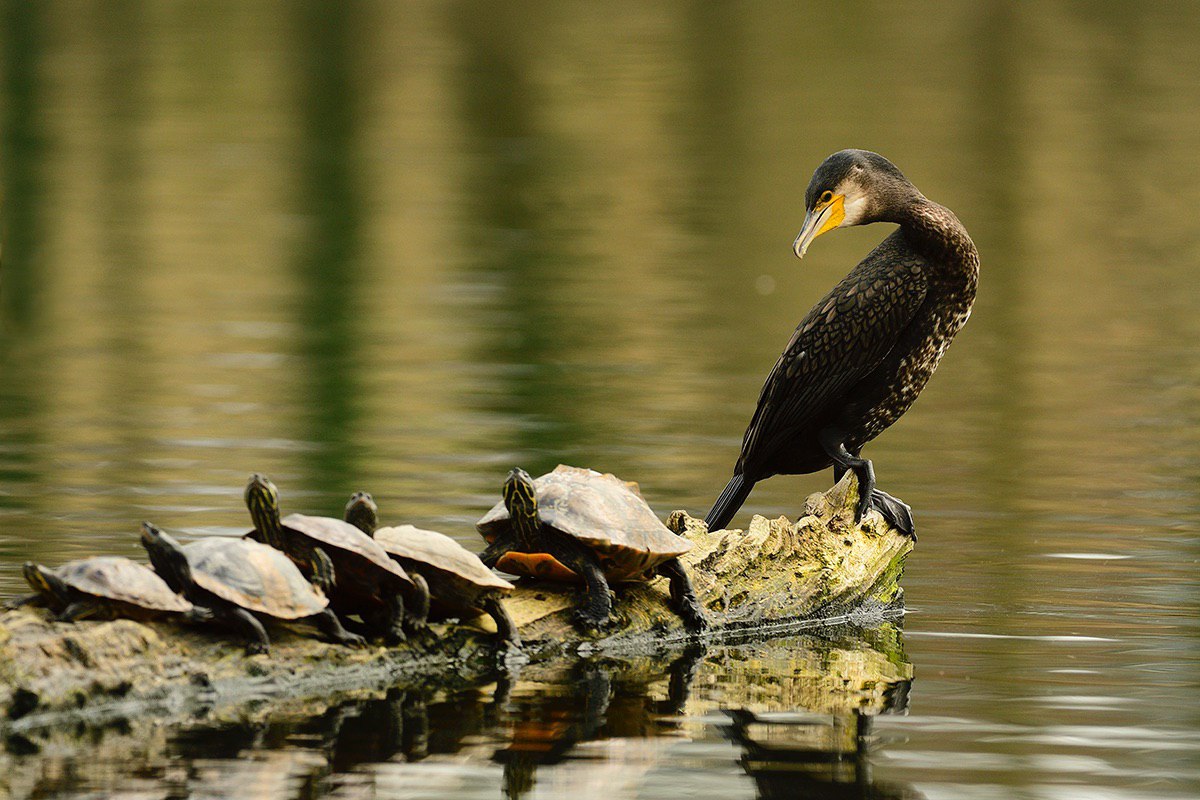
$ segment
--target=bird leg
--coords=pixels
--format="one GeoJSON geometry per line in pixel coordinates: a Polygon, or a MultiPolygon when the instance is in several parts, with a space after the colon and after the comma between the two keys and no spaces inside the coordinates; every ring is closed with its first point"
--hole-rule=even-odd
{"type": "MultiPolygon", "coordinates": [[[[864,498],[869,498],[868,507],[876,508],[891,525],[916,540],[915,527],[910,506],[887,493],[872,486],[869,492],[863,489],[864,484],[860,478],[860,507],[864,498]]],[[[840,481],[850,466],[839,463],[835,460],[834,467],[834,483],[840,481]]],[[[859,457],[860,450],[846,451],[851,459],[856,459],[867,464],[873,482],[873,469],[870,462],[859,457]]],[[[859,512],[856,522],[860,520],[863,512],[859,512]]]]}
{"type": "Polygon", "coordinates": [[[858,481],[859,501],[856,508],[855,523],[859,523],[864,515],[872,506],[871,501],[876,481],[872,461],[850,454],[844,443],[847,434],[836,428],[828,427],[821,430],[818,435],[819,442],[826,453],[834,461],[835,477],[839,477],[839,467],[843,475],[846,470],[853,471],[858,481]]]}

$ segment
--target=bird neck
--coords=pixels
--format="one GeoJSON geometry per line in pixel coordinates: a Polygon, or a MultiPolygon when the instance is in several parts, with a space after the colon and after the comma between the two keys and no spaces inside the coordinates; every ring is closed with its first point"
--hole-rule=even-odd
{"type": "Polygon", "coordinates": [[[975,246],[965,228],[951,210],[920,195],[917,199],[897,211],[889,221],[898,223],[902,233],[909,244],[932,264],[953,272],[976,272],[978,268],[978,254],[975,246]]]}

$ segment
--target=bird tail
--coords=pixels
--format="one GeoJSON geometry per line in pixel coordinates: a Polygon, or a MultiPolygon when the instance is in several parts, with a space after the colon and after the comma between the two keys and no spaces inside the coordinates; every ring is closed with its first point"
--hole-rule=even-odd
{"type": "Polygon", "coordinates": [[[723,530],[745,501],[753,487],[753,482],[746,481],[744,475],[736,474],[731,478],[705,519],[706,525],[710,531],[723,530]]]}

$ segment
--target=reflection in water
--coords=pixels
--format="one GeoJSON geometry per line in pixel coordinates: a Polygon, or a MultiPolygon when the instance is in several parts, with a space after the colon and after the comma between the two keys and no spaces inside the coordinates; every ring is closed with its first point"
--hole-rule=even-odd
{"type": "Polygon", "coordinates": [[[304,407],[309,440],[318,448],[302,459],[309,490],[337,498],[357,489],[355,476],[361,464],[361,453],[354,436],[361,406],[362,332],[359,322],[365,312],[368,289],[360,262],[362,209],[361,188],[358,181],[357,122],[360,113],[362,82],[353,72],[354,52],[361,20],[355,4],[306,1],[291,4],[300,36],[294,51],[300,63],[294,88],[299,98],[300,148],[296,165],[297,191],[302,225],[294,256],[294,271],[300,294],[295,327],[299,334],[305,393],[309,400],[304,407]]]}
{"type": "Polygon", "coordinates": [[[464,4],[457,7],[453,22],[463,42],[466,65],[460,75],[464,127],[480,157],[474,158],[469,192],[478,209],[472,214],[464,237],[479,255],[480,280],[498,289],[498,307],[482,335],[479,359],[498,372],[498,388],[487,396],[490,412],[514,419],[511,452],[532,475],[552,469],[560,460],[569,462],[570,448],[579,446],[583,432],[572,412],[583,403],[573,370],[563,368],[577,333],[572,331],[571,318],[559,316],[554,300],[570,282],[573,268],[566,231],[553,231],[546,202],[554,158],[551,139],[537,126],[536,88],[529,83],[530,31],[537,29],[537,14],[508,13],[503,6],[464,4]]]}
{"type": "Polygon", "coordinates": [[[569,756],[579,743],[607,739],[642,739],[661,735],[665,722],[662,717],[678,714],[685,708],[695,672],[704,654],[704,648],[693,646],[677,657],[666,667],[668,690],[665,700],[651,700],[647,687],[664,676],[647,670],[645,664],[617,664],[585,659],[564,670],[559,683],[540,686],[537,692],[526,692],[511,703],[505,720],[509,728],[509,744],[497,751],[493,758],[504,765],[503,784],[505,797],[523,798],[535,787],[538,768],[556,764],[569,756]]]}
{"type": "Polygon", "coordinates": [[[609,797],[676,796],[653,788],[677,758],[704,763],[704,770],[728,771],[732,758],[747,772],[760,797],[820,797],[822,787],[848,798],[911,796],[872,782],[867,761],[870,717],[904,710],[909,680],[896,677],[893,660],[904,659],[899,651],[879,652],[857,635],[845,631],[833,639],[806,637],[746,644],[744,670],[700,646],[628,658],[596,657],[533,665],[466,687],[454,672],[426,675],[422,686],[396,687],[376,695],[323,706],[319,701],[244,710],[236,720],[216,719],[167,732],[147,720],[133,720],[101,730],[52,730],[10,738],[0,768],[12,796],[141,791],[187,796],[233,796],[280,800],[323,796],[420,797],[590,797],[601,786],[609,797]],[[773,660],[790,666],[797,685],[764,703],[758,668],[773,660]],[[712,751],[722,739],[735,743],[737,751],[712,751]],[[814,700],[810,709],[794,699],[802,695],[814,700]],[[458,684],[457,688],[438,688],[441,681],[458,684]]]}
{"type": "Polygon", "coordinates": [[[47,276],[42,258],[44,224],[43,213],[45,140],[42,93],[44,80],[42,59],[45,42],[45,8],[41,5],[12,0],[4,0],[0,8],[0,75],[4,102],[0,104],[0,207],[0,358],[4,357],[9,337],[32,327],[40,308],[39,299],[47,276]]]}
{"type": "MultiPolygon", "coordinates": [[[[730,721],[722,732],[743,751],[738,763],[755,782],[758,797],[771,800],[916,800],[925,796],[910,786],[874,781],[869,757],[873,740],[871,731],[873,716],[862,713],[808,721],[773,721],[761,719],[752,712],[737,709],[727,711],[730,721]]],[[[905,696],[907,685],[897,688],[896,697],[905,696]]],[[[889,707],[886,711],[900,711],[902,707],[889,707]]]]}
{"type": "MultiPolygon", "coordinates": [[[[29,488],[39,484],[41,472],[35,455],[41,427],[39,409],[43,402],[39,389],[44,374],[36,355],[14,352],[18,336],[36,337],[42,287],[48,277],[44,255],[45,149],[43,122],[43,89],[44,7],[19,0],[5,0],[0,6],[0,86],[4,102],[0,103],[0,435],[0,511],[31,513],[29,488]]],[[[9,543],[0,541],[0,553],[8,559],[28,558],[39,554],[22,555],[9,543]]]]}

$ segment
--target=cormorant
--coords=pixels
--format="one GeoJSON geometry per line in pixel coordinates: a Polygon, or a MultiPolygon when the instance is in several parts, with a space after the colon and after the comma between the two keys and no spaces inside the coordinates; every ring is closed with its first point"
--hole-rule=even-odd
{"type": "Polygon", "coordinates": [[[927,199],[887,158],[872,152],[850,149],[830,155],[815,171],[805,193],[806,215],[793,249],[801,259],[815,238],[835,228],[885,221],[900,225],[804,316],[765,382],[732,477],[705,519],[710,531],[725,527],[758,481],[779,474],[805,474],[833,466],[835,481],[847,470],[855,471],[861,492],[856,521],[870,508],[877,508],[891,524],[911,535],[914,531],[910,507],[876,488],[872,462],[860,457],[861,448],[898,419],[909,408],[934,371],[945,350],[969,316],[976,291],[979,260],[973,241],[952,211],[927,199]]]}

